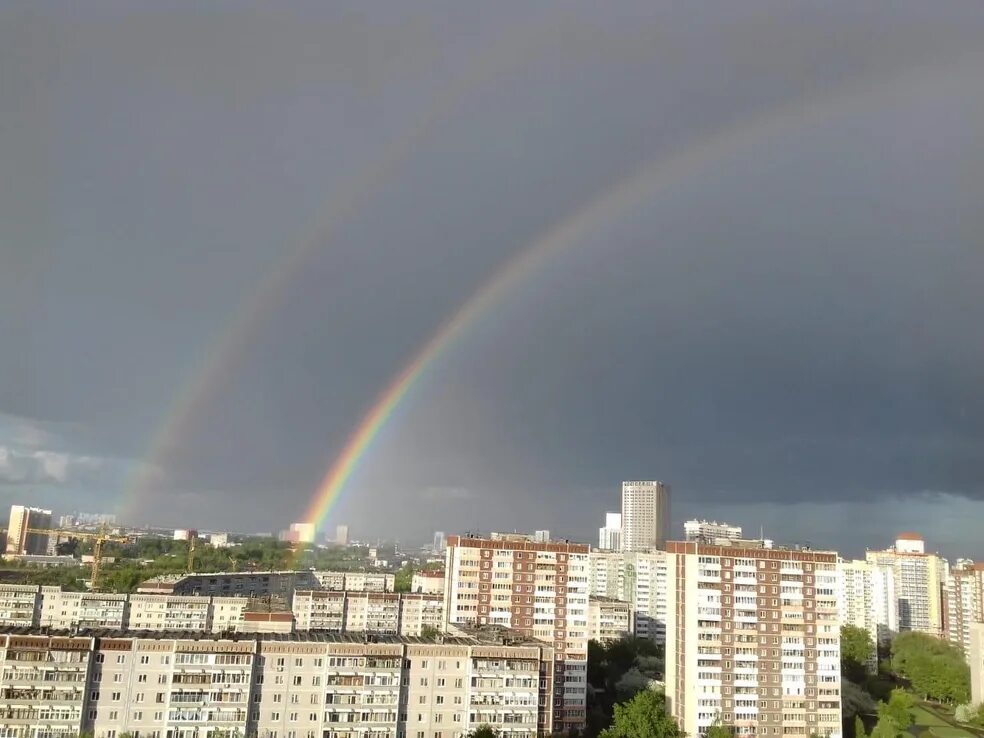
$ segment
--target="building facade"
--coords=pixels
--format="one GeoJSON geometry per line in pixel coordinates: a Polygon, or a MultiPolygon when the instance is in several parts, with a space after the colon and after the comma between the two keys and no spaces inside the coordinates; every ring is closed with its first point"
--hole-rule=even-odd
{"type": "Polygon", "coordinates": [[[670,487],[659,481],[626,481],[622,483],[621,536],[621,550],[628,552],[645,552],[655,549],[662,549],[669,537],[670,513],[670,487]]]}
{"type": "Polygon", "coordinates": [[[634,636],[651,639],[658,644],[664,645],[666,638],[667,603],[669,582],[666,551],[656,550],[644,553],[592,552],[589,557],[589,594],[596,597],[605,597],[628,602],[633,614],[632,621],[634,636]]]}
{"type": "Polygon", "coordinates": [[[693,519],[685,522],[684,526],[685,540],[699,543],[725,545],[731,541],[742,539],[742,527],[722,522],[693,519]]]}
{"type": "Polygon", "coordinates": [[[588,608],[588,545],[567,543],[538,543],[525,536],[501,535],[494,539],[449,536],[446,556],[445,621],[453,625],[505,626],[551,645],[554,653],[554,671],[550,678],[557,685],[552,718],[556,730],[582,729],[585,723],[588,608]]]}
{"type": "Polygon", "coordinates": [[[315,578],[322,589],[330,590],[351,591],[394,592],[395,587],[395,575],[390,573],[331,571],[324,570],[313,572],[315,578]]]}
{"type": "Polygon", "coordinates": [[[8,738],[65,737],[87,733],[99,738],[118,738],[125,733],[151,738],[184,738],[251,734],[260,738],[392,738],[423,735],[427,738],[453,738],[486,723],[508,738],[535,738],[553,731],[553,653],[547,644],[479,633],[472,637],[447,637],[438,642],[411,642],[393,637],[367,643],[357,638],[325,634],[255,634],[231,639],[166,633],[140,638],[109,630],[97,636],[19,632],[0,635],[0,693],[6,709],[0,710],[0,733],[8,738]]]}
{"type": "Polygon", "coordinates": [[[667,545],[671,579],[666,660],[666,693],[668,708],[688,735],[703,735],[717,720],[735,728],[737,735],[780,736],[820,734],[837,738],[841,735],[841,714],[839,626],[836,601],[838,576],[835,553],[705,545],[691,542],[672,542],[667,545]]]}
{"type": "Polygon", "coordinates": [[[838,609],[841,625],[851,625],[868,631],[873,643],[886,645],[898,630],[898,617],[893,567],[862,560],[840,560],[837,565],[839,573],[838,609]]]}
{"type": "Polygon", "coordinates": [[[407,637],[418,636],[428,630],[441,630],[443,623],[444,596],[407,593],[339,592],[331,591],[313,590],[296,592],[293,602],[294,626],[299,630],[326,630],[341,633],[364,632],[399,635],[407,637]]]}
{"type": "Polygon", "coordinates": [[[607,512],[605,520],[605,525],[599,529],[599,535],[598,548],[603,551],[621,551],[622,520],[621,513],[617,513],[607,512]]]}
{"type": "Polygon", "coordinates": [[[630,603],[607,597],[590,596],[588,614],[588,639],[603,643],[609,643],[633,635],[633,611],[630,603]]]}
{"type": "Polygon", "coordinates": [[[899,631],[913,630],[939,637],[943,636],[942,586],[948,573],[948,563],[937,554],[926,554],[923,538],[915,533],[903,533],[898,536],[894,547],[881,551],[866,551],[866,561],[874,564],[891,568],[893,575],[899,631]]]}
{"type": "Polygon", "coordinates": [[[5,552],[9,554],[20,555],[44,555],[49,553],[49,535],[29,532],[30,529],[50,529],[52,522],[52,511],[44,509],[19,505],[12,505],[10,511],[5,552]]]}
{"type": "Polygon", "coordinates": [[[984,564],[976,564],[972,561],[960,560],[949,572],[945,580],[943,603],[944,607],[943,622],[945,637],[952,642],[961,647],[966,656],[970,653],[971,625],[984,621],[984,603],[981,598],[984,594],[984,564]]]}
{"type": "Polygon", "coordinates": [[[415,593],[426,594],[434,594],[443,596],[445,585],[445,575],[444,571],[434,570],[423,570],[414,572],[411,582],[411,591],[415,593]]]}

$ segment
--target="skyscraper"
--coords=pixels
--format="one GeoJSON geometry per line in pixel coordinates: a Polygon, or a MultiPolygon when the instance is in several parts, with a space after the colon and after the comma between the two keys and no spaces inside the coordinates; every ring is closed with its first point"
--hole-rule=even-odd
{"type": "Polygon", "coordinates": [[[19,554],[42,555],[48,553],[48,535],[36,533],[30,533],[27,529],[51,529],[52,511],[38,508],[12,504],[11,509],[7,535],[6,554],[19,554]]]}
{"type": "Polygon", "coordinates": [[[907,532],[899,534],[894,547],[881,551],[866,551],[867,562],[892,568],[894,578],[894,588],[897,605],[898,630],[903,631],[910,630],[922,632],[939,637],[943,634],[942,586],[946,581],[948,570],[947,562],[938,555],[926,553],[923,539],[918,533],[907,532]]]}
{"type": "Polygon", "coordinates": [[[669,486],[659,481],[624,481],[622,485],[622,503],[621,520],[622,524],[621,547],[624,552],[642,552],[664,547],[669,536],[670,490],[669,486]]]}
{"type": "Polygon", "coordinates": [[[349,533],[349,528],[347,524],[336,525],[335,543],[339,545],[348,545],[349,533]]]}
{"type": "Polygon", "coordinates": [[[446,534],[442,531],[435,531],[433,538],[433,542],[432,549],[435,554],[442,554],[446,549],[446,534]]]}

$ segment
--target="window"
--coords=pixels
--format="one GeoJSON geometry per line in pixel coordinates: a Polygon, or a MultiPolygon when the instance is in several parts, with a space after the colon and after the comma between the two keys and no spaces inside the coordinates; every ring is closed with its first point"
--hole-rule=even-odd
{"type": "Polygon", "coordinates": [[[149,664],[149,660],[150,660],[148,655],[144,655],[140,657],[140,663],[143,664],[149,664]]]}
{"type": "Polygon", "coordinates": [[[299,657],[295,658],[294,665],[296,667],[302,667],[303,665],[303,659],[299,657]]]}
{"type": "Polygon", "coordinates": [[[116,663],[121,664],[125,663],[126,658],[125,654],[119,654],[116,659],[116,663]]]}
{"type": "Polygon", "coordinates": [[[302,683],[302,677],[300,676],[294,676],[293,679],[293,685],[296,686],[300,686],[302,683]]]}
{"type": "Polygon", "coordinates": [[[137,679],[138,683],[146,683],[147,679],[147,675],[145,674],[139,674],[137,679]]]}

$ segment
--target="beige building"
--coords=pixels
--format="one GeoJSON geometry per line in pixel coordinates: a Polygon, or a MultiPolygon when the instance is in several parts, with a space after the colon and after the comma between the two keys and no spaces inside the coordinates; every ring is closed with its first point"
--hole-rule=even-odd
{"type": "Polygon", "coordinates": [[[633,610],[630,603],[612,598],[590,596],[589,600],[588,619],[588,639],[604,643],[609,643],[633,635],[633,610]]]}
{"type": "Polygon", "coordinates": [[[40,622],[43,594],[50,592],[61,592],[59,587],[44,587],[36,585],[6,584],[0,584],[0,626],[14,627],[18,626],[27,627],[37,626],[40,622]]]}
{"type": "Polygon", "coordinates": [[[258,572],[226,572],[174,575],[165,575],[147,580],[138,587],[138,593],[207,596],[266,597],[271,596],[278,597],[288,602],[295,589],[316,589],[321,587],[315,572],[309,571],[260,571],[258,572]]]}
{"type": "Polygon", "coordinates": [[[899,631],[913,630],[939,637],[943,636],[943,619],[942,588],[948,573],[948,563],[938,555],[926,553],[923,539],[919,534],[909,532],[899,534],[894,547],[881,551],[866,551],[866,561],[871,563],[891,568],[893,575],[899,631]]]}
{"type": "Polygon", "coordinates": [[[510,738],[533,738],[553,732],[553,651],[547,644],[494,630],[421,643],[383,637],[373,642],[339,635],[258,633],[233,639],[165,633],[147,638],[109,632],[98,637],[35,633],[0,634],[0,692],[7,707],[0,712],[0,734],[8,738],[92,734],[97,738],[119,738],[124,732],[150,738],[186,738],[222,735],[251,735],[264,738],[400,738],[404,737],[455,738],[484,723],[510,738]]]}
{"type": "Polygon", "coordinates": [[[439,595],[443,597],[445,586],[445,571],[426,570],[414,572],[411,583],[411,591],[415,593],[439,595]]]}
{"type": "Polygon", "coordinates": [[[296,591],[293,601],[293,612],[297,630],[327,630],[339,633],[348,632],[368,632],[418,637],[426,626],[440,630],[443,623],[444,600],[441,596],[403,593],[342,592],[323,590],[296,591]]]}
{"type": "Polygon", "coordinates": [[[670,523],[670,487],[659,481],[624,481],[622,486],[621,529],[621,550],[628,552],[643,552],[664,548],[669,537],[670,523]]]}
{"type": "Polygon", "coordinates": [[[984,703],[984,623],[972,623],[969,628],[970,635],[968,653],[968,659],[970,668],[971,688],[971,704],[978,705],[984,703]]]}
{"type": "Polygon", "coordinates": [[[128,595],[91,592],[72,592],[56,590],[43,592],[40,614],[40,626],[55,629],[97,628],[122,629],[127,626],[129,611],[128,595]]]}
{"type": "Polygon", "coordinates": [[[971,625],[984,621],[984,604],[981,597],[984,592],[984,564],[976,564],[972,561],[960,560],[949,572],[944,585],[943,610],[943,622],[945,637],[962,648],[965,654],[969,654],[971,643],[971,625]]]}
{"type": "Polygon", "coordinates": [[[722,546],[672,541],[667,546],[671,579],[666,656],[666,695],[668,707],[687,735],[701,736],[716,720],[735,727],[738,735],[808,736],[814,733],[839,738],[841,732],[840,657],[837,600],[838,573],[836,553],[722,546]]]}
{"type": "Polygon", "coordinates": [[[638,637],[647,638],[661,645],[665,644],[666,632],[668,577],[666,551],[656,551],[631,553],[592,551],[589,557],[589,594],[598,597],[607,597],[628,602],[633,612],[633,634],[638,637]]]}
{"type": "Polygon", "coordinates": [[[44,555],[49,553],[49,536],[41,533],[31,533],[28,529],[50,529],[52,522],[52,511],[44,509],[19,505],[11,505],[5,550],[6,554],[23,555],[44,555]]]}
{"type": "MultiPolygon", "coordinates": [[[[849,560],[839,559],[837,566],[839,575],[838,613],[841,625],[851,625],[868,631],[874,643],[886,644],[898,630],[898,615],[893,566],[862,560],[849,560]]],[[[874,656],[871,667],[877,666],[874,656]]]]}
{"type": "Polygon", "coordinates": [[[553,722],[557,730],[581,729],[585,723],[588,596],[588,545],[555,542],[537,543],[529,536],[500,535],[494,539],[449,536],[446,554],[445,618],[450,624],[483,626],[490,625],[505,626],[552,645],[555,656],[555,670],[551,676],[557,686],[557,700],[553,707],[553,722]]]}

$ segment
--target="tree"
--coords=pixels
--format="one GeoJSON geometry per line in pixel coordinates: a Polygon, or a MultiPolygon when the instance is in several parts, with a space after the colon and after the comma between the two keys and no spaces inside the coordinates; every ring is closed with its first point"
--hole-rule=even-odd
{"type": "Polygon", "coordinates": [[[627,671],[615,684],[615,690],[617,699],[622,700],[627,700],[632,698],[636,694],[641,691],[649,689],[653,680],[649,677],[645,675],[637,668],[633,667],[627,671]]]}
{"type": "Polygon", "coordinates": [[[733,729],[725,725],[721,721],[719,716],[707,730],[705,734],[705,738],[733,738],[733,729]]]}
{"type": "Polygon", "coordinates": [[[423,625],[421,628],[421,637],[427,639],[431,639],[435,638],[440,635],[441,632],[439,628],[431,625],[423,625]]]}
{"type": "Polygon", "coordinates": [[[896,725],[900,732],[908,728],[913,722],[912,709],[915,705],[915,701],[911,695],[903,689],[897,688],[892,691],[888,702],[879,704],[877,710],[880,719],[888,718],[896,725]]]}
{"type": "Polygon", "coordinates": [[[865,679],[868,671],[868,666],[875,654],[875,646],[869,633],[864,629],[850,625],[843,625],[841,629],[841,670],[844,677],[854,682],[859,683],[865,679]]]}
{"type": "Polygon", "coordinates": [[[614,711],[614,720],[612,726],[601,733],[599,738],[685,738],[685,734],[680,729],[675,720],[666,712],[663,693],[647,690],[638,693],[628,702],[616,705],[614,711]]]}
{"type": "Polygon", "coordinates": [[[906,632],[898,635],[892,642],[892,666],[896,673],[909,680],[913,690],[927,699],[959,704],[970,701],[970,687],[969,668],[959,647],[946,641],[923,633],[906,632]]]}
{"type": "Polygon", "coordinates": [[[855,715],[854,722],[854,738],[867,738],[863,722],[860,715],[855,715]]]}
{"type": "Polygon", "coordinates": [[[413,565],[407,564],[396,572],[395,576],[394,587],[394,592],[410,592],[412,587],[412,581],[413,575],[416,569],[413,565]]]}
{"type": "Polygon", "coordinates": [[[486,724],[478,727],[467,734],[467,738],[498,738],[499,734],[492,726],[486,724]]]}
{"type": "Polygon", "coordinates": [[[856,684],[844,678],[841,683],[841,692],[842,710],[844,718],[850,718],[860,714],[870,714],[875,712],[876,708],[876,703],[869,693],[856,684]]]}

